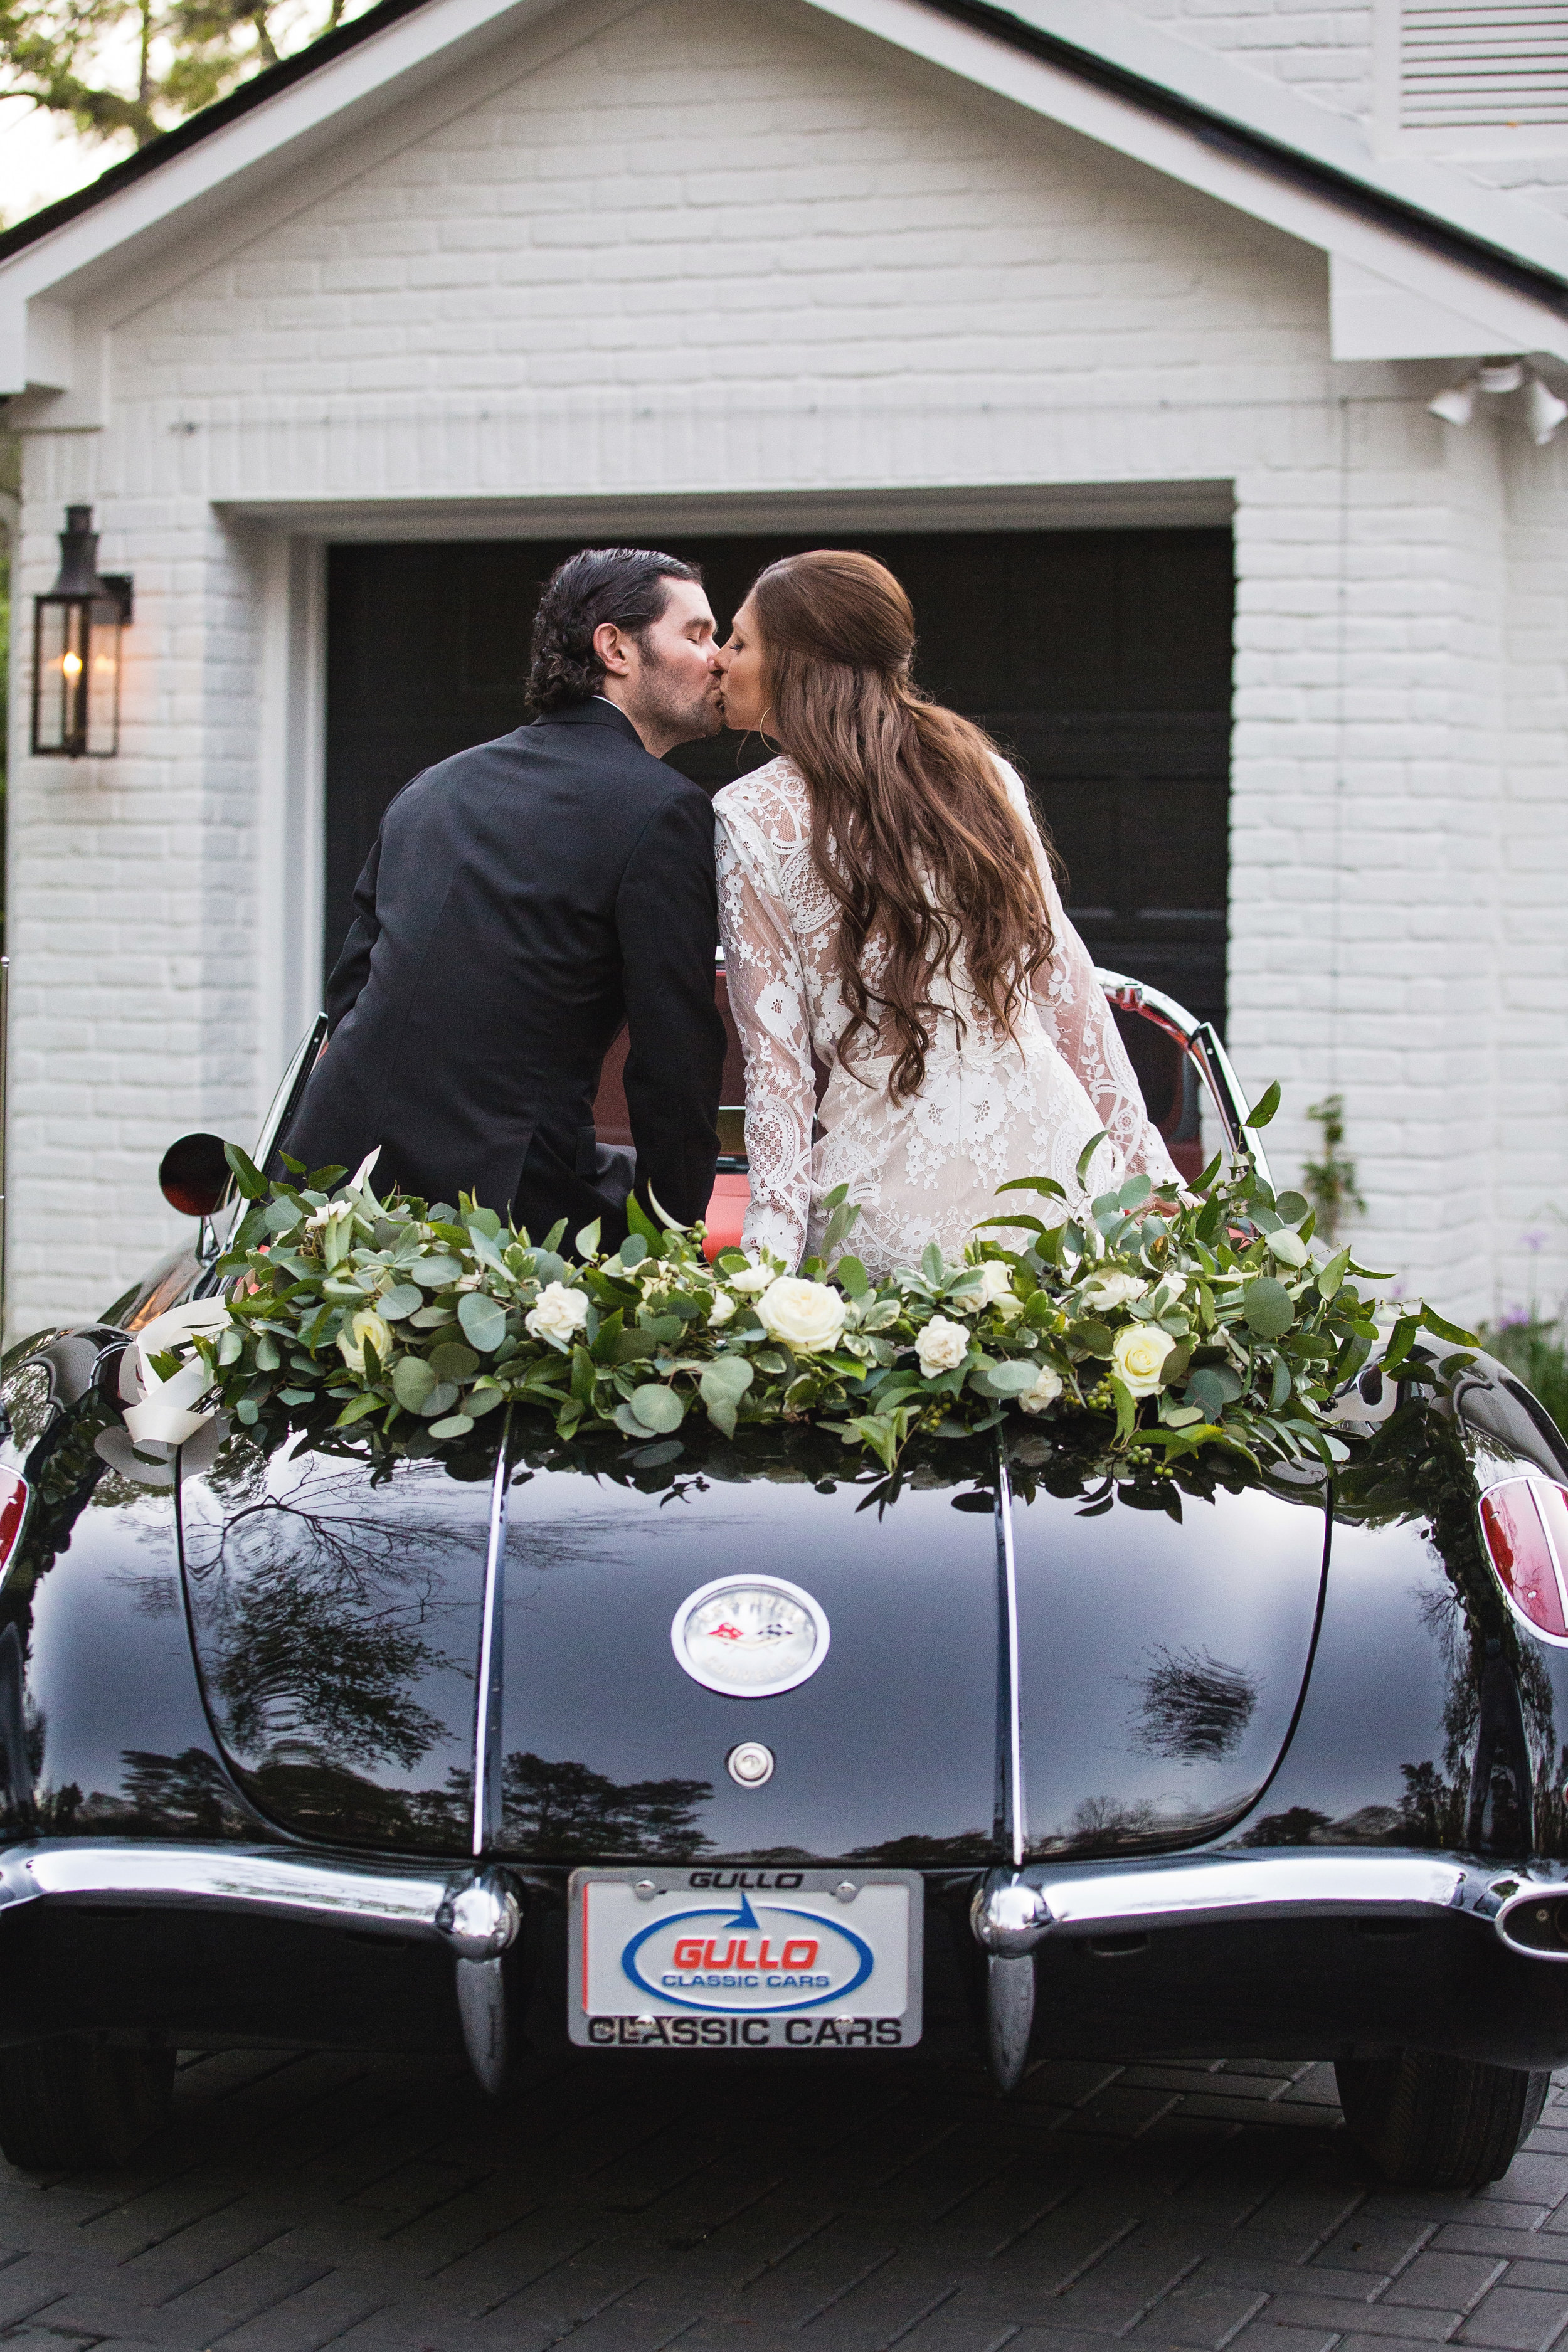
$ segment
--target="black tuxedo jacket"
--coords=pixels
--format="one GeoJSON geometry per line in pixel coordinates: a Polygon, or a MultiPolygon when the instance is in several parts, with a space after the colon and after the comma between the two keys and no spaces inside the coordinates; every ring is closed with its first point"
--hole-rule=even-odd
{"type": "Polygon", "coordinates": [[[564,1215],[567,1249],[580,1225],[602,1217],[606,1246],[625,1236],[626,1156],[597,1150],[592,1113],[604,1055],[625,1022],[630,1033],[624,1082],[637,1152],[637,1191],[685,1223],[705,1212],[714,1174],[724,1034],[713,992],[717,929],[712,811],[707,794],[645,751],[630,721],[609,701],[594,698],[445,761],[419,775],[393,800],[354,893],[356,917],[327,989],[331,1034],[283,1148],[310,1169],[338,1161],[352,1169],[379,1146],[373,1184],[455,1204],[461,1190],[540,1236],[564,1215]]]}

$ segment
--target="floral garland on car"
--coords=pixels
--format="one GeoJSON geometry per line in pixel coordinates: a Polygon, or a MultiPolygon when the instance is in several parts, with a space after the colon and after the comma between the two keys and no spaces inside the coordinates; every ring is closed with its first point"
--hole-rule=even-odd
{"type": "MultiPolygon", "coordinates": [[[[561,1439],[607,1427],[645,1446],[670,1441],[698,1413],[728,1439],[750,1424],[811,1420],[892,1468],[912,1432],[964,1436],[1021,1412],[1042,1428],[1069,1423],[1075,1451],[1158,1476],[1200,1448],[1221,1448],[1248,1463],[1333,1463],[1346,1457],[1344,1393],[1381,1339],[1384,1370],[1404,1365],[1422,1328],[1462,1351],[1479,1343],[1424,1305],[1381,1327],[1349,1251],[1314,1252],[1310,1206],[1299,1193],[1274,1194],[1245,1153],[1227,1175],[1217,1158],[1188,1192],[1137,1176],[1072,1214],[1063,1188],[1048,1178],[1020,1179],[1000,1191],[1034,1196],[981,1222],[962,1261],[929,1245],[920,1265],[876,1283],[845,1246],[858,1212],[834,1193],[824,1250],[796,1275],[730,1248],[707,1263],[700,1229],[655,1223],[630,1200],[628,1239],[605,1252],[596,1223],[575,1235],[575,1258],[561,1255],[562,1226],[538,1243],[464,1196],[458,1209],[374,1193],[369,1161],[345,1184],[338,1169],[271,1184],[232,1146],[228,1157],[248,1206],[218,1267],[228,1295],[173,1310],[142,1333],[121,1387],[135,1450],[163,1459],[221,1413],[268,1445],[291,1433],[392,1459],[459,1447],[507,1404],[548,1412],[561,1439]]],[[[1272,1087],[1250,1121],[1261,1127],[1279,1104],[1272,1087]]],[[[1079,1161],[1081,1182],[1099,1136],[1079,1161]]]]}

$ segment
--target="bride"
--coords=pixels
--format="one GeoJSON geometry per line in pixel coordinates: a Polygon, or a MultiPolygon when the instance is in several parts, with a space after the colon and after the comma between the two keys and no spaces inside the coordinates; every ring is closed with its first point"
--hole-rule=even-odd
{"type": "Polygon", "coordinates": [[[823,551],[785,558],[759,573],[717,658],[728,728],[762,732],[782,754],[716,794],[720,915],[731,1005],[745,1054],[751,1198],[742,1244],[795,1266],[822,1247],[825,1195],[842,1183],[862,1212],[851,1244],[874,1279],[918,1262],[929,1242],[959,1258],[977,1220],[998,1211],[996,1186],[1026,1174],[1054,1177],[1076,1206],[1085,1196],[1074,1171],[1086,1145],[1103,1129],[1087,1175],[1091,1196],[1144,1171],[1157,1183],[1178,1181],[1141,1093],[1086,950],[1066,915],[1020,780],[977,728],[926,698],[910,680],[915,621],[907,595],[885,566],[860,553],[823,551]],[[813,1055],[829,1074],[818,1108],[813,1055]]]}

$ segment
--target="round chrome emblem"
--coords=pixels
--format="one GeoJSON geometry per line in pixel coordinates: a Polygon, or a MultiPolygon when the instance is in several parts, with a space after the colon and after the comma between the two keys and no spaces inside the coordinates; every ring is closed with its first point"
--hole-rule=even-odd
{"type": "Polygon", "coordinates": [[[828,1652],[830,1634],[826,1614],[807,1592],[784,1580],[741,1577],[719,1579],[690,1594],[676,1613],[671,1628],[672,1647],[682,1668],[706,1687],[728,1696],[760,1698],[792,1689],[815,1673],[828,1652]]]}
{"type": "Polygon", "coordinates": [[[773,1752],[762,1742],[747,1741],[739,1744],[730,1751],[726,1759],[727,1769],[731,1778],[745,1789],[760,1787],[772,1778],[775,1766],[773,1752]]]}

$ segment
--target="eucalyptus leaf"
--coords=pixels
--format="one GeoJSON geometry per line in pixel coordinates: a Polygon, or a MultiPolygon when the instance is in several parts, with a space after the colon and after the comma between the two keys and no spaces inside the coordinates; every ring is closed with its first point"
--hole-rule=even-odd
{"type": "Polygon", "coordinates": [[[449,1440],[468,1434],[474,1425],[471,1417],[467,1412],[447,1417],[431,1424],[430,1434],[437,1439],[449,1440]]]}
{"type": "Polygon", "coordinates": [[[1307,1244],[1289,1226],[1282,1226],[1268,1235],[1268,1244],[1271,1254],[1282,1262],[1297,1269],[1306,1266],[1310,1261],[1307,1244]]]}
{"type": "Polygon", "coordinates": [[[430,1366],[423,1358],[406,1354],[400,1357],[395,1365],[392,1377],[393,1391],[398,1403],[410,1412],[419,1412],[437,1384],[436,1376],[430,1366]]]}
{"type": "Polygon", "coordinates": [[[469,1378],[479,1369],[479,1358],[472,1349],[455,1340],[443,1342],[431,1350],[428,1360],[437,1381],[459,1384],[469,1378]]]}
{"type": "Polygon", "coordinates": [[[412,1283],[398,1283],[381,1297],[377,1303],[378,1310],[388,1322],[395,1322],[414,1315],[423,1307],[424,1293],[412,1283]]]}
{"type": "Polygon", "coordinates": [[[457,1401],[459,1392],[457,1382],[440,1381],[427,1394],[424,1402],[416,1410],[422,1415],[432,1420],[447,1413],[457,1401]]]}
{"type": "Polygon", "coordinates": [[[1281,1283],[1272,1276],[1261,1276],[1248,1282],[1245,1286],[1243,1314],[1248,1328],[1256,1338],[1270,1340],[1280,1339],[1289,1331],[1294,1320],[1294,1309],[1289,1296],[1281,1283]]]}
{"type": "Polygon", "coordinates": [[[629,1402],[636,1419],[645,1429],[661,1434],[672,1433],[682,1423],[685,1409],[684,1401],[672,1388],[658,1382],[643,1384],[633,1391],[629,1402]]]}
{"type": "Polygon", "coordinates": [[[731,1354],[718,1358],[704,1369],[700,1381],[700,1390],[704,1402],[710,1406],[721,1402],[734,1405],[754,1381],[753,1366],[743,1358],[731,1354]]]}
{"type": "Polygon", "coordinates": [[[444,1288],[458,1280],[464,1271],[459,1261],[446,1253],[422,1254],[408,1268],[412,1280],[426,1290],[444,1288]]]}
{"type": "Polygon", "coordinates": [[[1040,1377],[1038,1366],[1033,1362],[1008,1360],[971,1374],[969,1385],[982,1394],[993,1397],[1006,1397],[1026,1394],[1036,1386],[1040,1377]]]}
{"type": "Polygon", "coordinates": [[[507,1335],[506,1310],[498,1301],[479,1290],[464,1294],[458,1302],[458,1314],[463,1331],[472,1346],[482,1353],[494,1353],[507,1335]]]}

